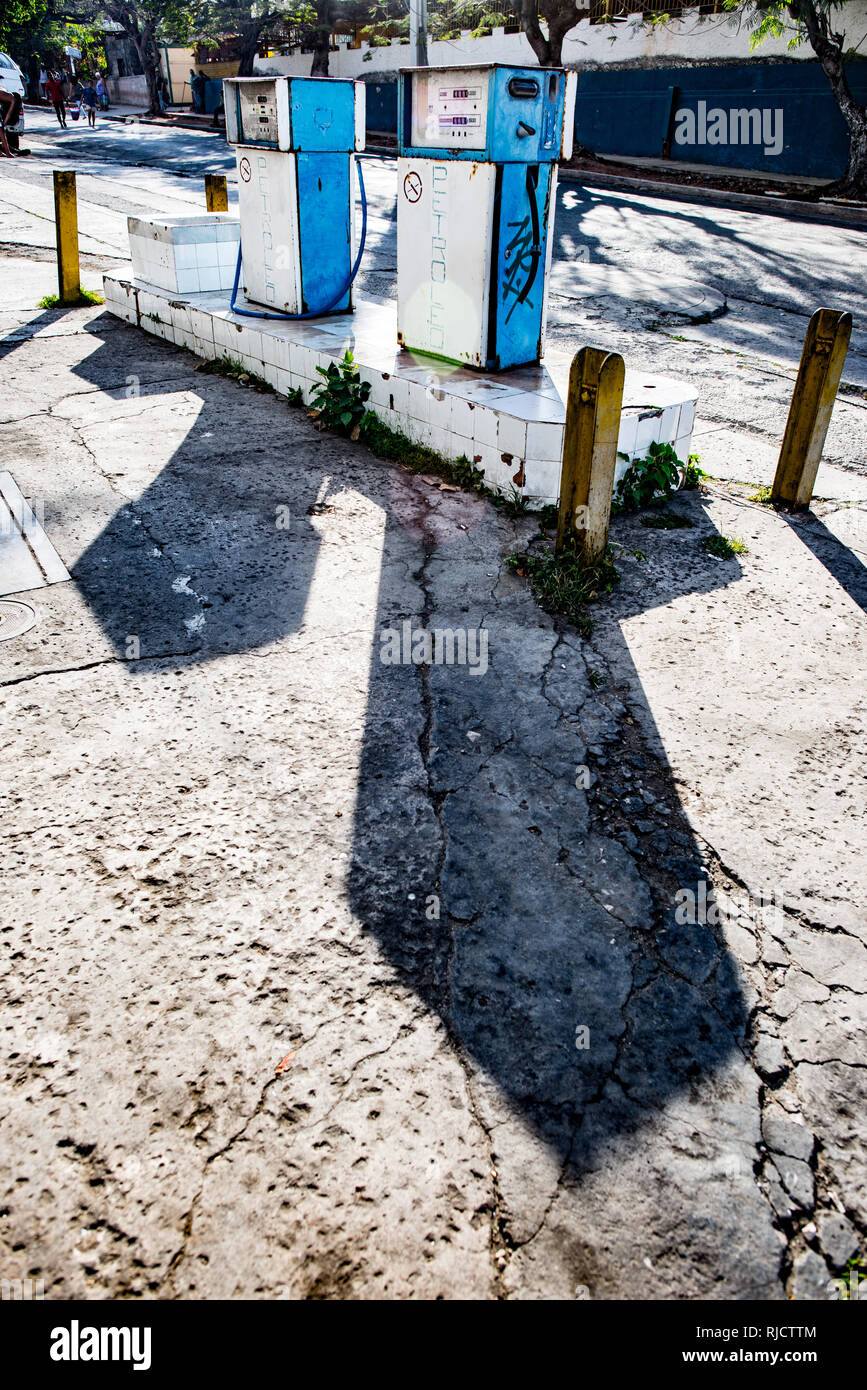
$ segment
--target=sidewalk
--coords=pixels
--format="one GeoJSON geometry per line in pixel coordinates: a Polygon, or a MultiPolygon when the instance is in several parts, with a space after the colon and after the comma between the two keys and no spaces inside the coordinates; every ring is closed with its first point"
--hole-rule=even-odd
{"type": "MultiPolygon", "coordinates": [[[[189,106],[169,107],[166,112],[156,115],[151,115],[146,111],[135,112],[135,118],[140,120],[144,123],[182,128],[212,130],[217,129],[225,130],[225,125],[222,121],[215,127],[213,114],[204,115],[193,111],[189,106]]],[[[128,117],[115,116],[114,119],[124,119],[128,117]]]]}
{"type": "MultiPolygon", "coordinates": [[[[1,1203],[8,1278],[39,1268],[49,1297],[825,1298],[867,1229],[863,1031],[867,985],[861,811],[863,700],[866,481],[827,468],[817,514],[793,524],[722,482],[671,504],[693,527],[656,532],[635,518],[614,523],[621,586],[597,607],[590,641],[545,615],[507,563],[538,527],[322,432],[284,401],[195,370],[195,359],[94,309],[34,313],[25,307],[53,288],[52,264],[6,257],[0,284],[5,382],[0,413],[3,456],[24,494],[44,503],[44,527],[74,580],[25,594],[40,616],[32,631],[1,646],[8,971],[0,988],[11,1041],[4,1085],[1,1203]],[[486,633],[487,667],[382,663],[382,632],[414,628],[486,633]],[[678,921],[676,903],[711,892],[726,909],[722,920],[678,921]],[[748,553],[717,561],[698,542],[716,531],[745,538],[748,553]]],[[[737,434],[717,449],[735,477],[750,443],[737,434]]]]}

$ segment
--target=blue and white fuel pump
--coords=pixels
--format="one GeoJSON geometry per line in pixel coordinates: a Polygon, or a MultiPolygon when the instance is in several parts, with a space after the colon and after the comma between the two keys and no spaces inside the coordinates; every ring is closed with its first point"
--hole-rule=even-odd
{"type": "MultiPolygon", "coordinates": [[[[276,317],[309,317],[352,310],[352,283],[360,258],[354,256],[355,197],[354,182],[355,151],[365,148],[365,83],[339,79],[278,76],[224,79],[227,142],[236,148],[244,296],[276,317]]],[[[237,276],[232,307],[239,286],[237,276]]]]}
{"type": "Polygon", "coordinates": [[[574,122],[575,74],[558,69],[493,65],[484,67],[415,68],[401,71],[398,101],[398,340],[405,348],[466,365],[496,371],[541,360],[546,312],[546,284],[552,249],[553,207],[558,161],[571,155],[574,122]]]}

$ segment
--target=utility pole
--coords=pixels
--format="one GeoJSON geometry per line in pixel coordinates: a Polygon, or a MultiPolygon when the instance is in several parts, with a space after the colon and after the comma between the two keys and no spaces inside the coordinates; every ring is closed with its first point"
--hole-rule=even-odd
{"type": "Polygon", "coordinates": [[[409,0],[410,12],[410,45],[412,66],[423,67],[428,66],[427,40],[427,0],[409,0]]]}

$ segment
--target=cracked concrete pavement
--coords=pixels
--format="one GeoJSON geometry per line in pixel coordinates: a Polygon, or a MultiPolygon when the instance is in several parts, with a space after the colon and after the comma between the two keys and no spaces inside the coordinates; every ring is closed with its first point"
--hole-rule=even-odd
{"type": "MultiPolygon", "coordinates": [[[[51,262],[19,256],[4,259],[2,456],[26,495],[43,501],[46,528],[74,581],[31,593],[38,625],[0,650],[4,776],[3,1183],[0,1247],[4,1277],[43,1277],[48,1297],[825,1298],[867,1234],[864,1144],[863,682],[867,485],[854,452],[821,468],[822,504],[795,522],[748,502],[749,488],[719,481],[672,504],[693,526],[665,533],[616,522],[620,590],[598,607],[591,640],[544,614],[506,562],[538,526],[375,459],[366,450],[320,432],[283,402],[194,370],[195,360],[95,310],[37,313],[29,307],[53,287],[51,262]],[[409,619],[415,626],[488,630],[490,669],[382,664],[379,632],[409,619]],[[717,561],[698,542],[715,530],[746,539],[748,554],[717,561]],[[678,892],[717,905],[696,923],[678,921],[678,892]]],[[[765,383],[748,381],[717,442],[716,476],[767,482],[768,459],[750,425],[765,383]]]]}

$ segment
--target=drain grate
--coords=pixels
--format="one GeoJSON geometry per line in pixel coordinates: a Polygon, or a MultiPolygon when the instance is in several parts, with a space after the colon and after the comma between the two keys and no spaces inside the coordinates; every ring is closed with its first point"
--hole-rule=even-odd
{"type": "Polygon", "coordinates": [[[21,600],[0,599],[0,642],[10,640],[24,634],[35,625],[37,618],[36,610],[29,604],[21,600]]]}

